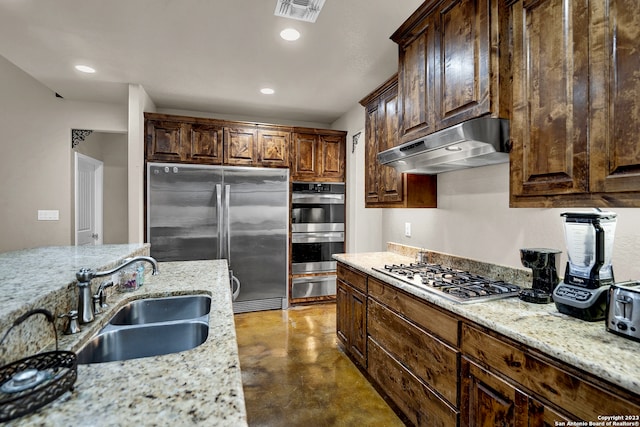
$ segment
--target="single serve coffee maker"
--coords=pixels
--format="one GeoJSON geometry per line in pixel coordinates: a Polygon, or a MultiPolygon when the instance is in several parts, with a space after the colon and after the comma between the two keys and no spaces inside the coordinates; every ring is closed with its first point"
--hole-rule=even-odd
{"type": "Polygon", "coordinates": [[[568,260],[563,280],[556,288],[553,293],[553,298],[559,312],[588,321],[596,321],[603,320],[606,316],[606,301],[607,291],[614,282],[612,263],[612,256],[617,214],[612,212],[595,212],[591,213],[564,213],[560,215],[564,218],[564,229],[568,260]]]}
{"type": "Polygon", "coordinates": [[[559,262],[561,251],[553,249],[537,248],[525,248],[520,250],[520,256],[523,266],[532,269],[533,277],[532,288],[525,288],[520,291],[519,296],[520,299],[527,302],[543,304],[553,302],[552,295],[555,288],[559,282],[556,266],[559,262]]]}

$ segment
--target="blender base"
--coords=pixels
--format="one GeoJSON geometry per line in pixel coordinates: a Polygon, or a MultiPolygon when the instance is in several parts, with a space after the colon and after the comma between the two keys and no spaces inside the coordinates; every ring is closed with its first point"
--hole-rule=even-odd
{"type": "Polygon", "coordinates": [[[596,289],[587,289],[561,283],[554,291],[553,297],[556,307],[560,313],[566,314],[583,320],[592,322],[605,320],[607,311],[606,306],[607,292],[610,286],[602,286],[596,289]],[[574,292],[590,294],[588,298],[584,298],[576,299],[574,292]]]}

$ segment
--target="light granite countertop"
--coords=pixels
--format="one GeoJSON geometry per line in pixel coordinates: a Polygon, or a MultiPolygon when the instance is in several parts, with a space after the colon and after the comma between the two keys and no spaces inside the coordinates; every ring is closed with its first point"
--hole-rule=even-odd
{"type": "Polygon", "coordinates": [[[388,252],[380,252],[333,255],[335,259],[353,267],[407,292],[542,352],[562,362],[582,370],[635,393],[640,393],[640,343],[607,332],[603,322],[587,322],[559,313],[554,304],[535,304],[524,302],[517,297],[471,304],[461,304],[450,301],[430,292],[405,283],[372,269],[387,264],[412,262],[414,258],[407,253],[388,252]]]}
{"type": "MultiPolygon", "coordinates": [[[[226,260],[211,261],[169,262],[159,264],[160,274],[153,276],[147,273],[144,286],[135,291],[126,293],[112,293],[108,300],[110,307],[91,324],[83,325],[80,334],[59,336],[59,349],[76,351],[107,322],[113,313],[130,301],[141,298],[193,294],[206,294],[212,297],[208,336],[205,343],[189,351],[153,357],[78,366],[78,377],[73,390],[32,414],[10,421],[5,425],[28,426],[54,426],[71,425],[94,426],[149,425],[202,425],[239,426],[246,425],[246,414],[226,260]]],[[[106,259],[115,262],[136,252],[148,250],[148,245],[116,247],[106,259]]],[[[81,257],[82,266],[102,269],[111,267],[109,262],[81,257]]],[[[61,268],[60,275],[66,277],[66,282],[73,285],[74,275],[68,276],[68,270],[75,272],[78,264],[72,260],[68,269],[61,268]]],[[[68,254],[63,248],[49,249],[51,258],[68,254]]],[[[49,277],[45,282],[59,281],[60,277],[49,277]]]]}

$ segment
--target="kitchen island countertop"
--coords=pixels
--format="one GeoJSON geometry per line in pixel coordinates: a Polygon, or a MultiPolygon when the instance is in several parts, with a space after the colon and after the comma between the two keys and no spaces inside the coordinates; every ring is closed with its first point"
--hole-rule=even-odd
{"type": "Polygon", "coordinates": [[[192,294],[206,294],[212,296],[208,338],[205,343],[189,351],[153,357],[78,366],[78,377],[73,391],[66,393],[50,404],[29,415],[10,421],[5,425],[37,426],[88,425],[94,426],[145,425],[199,425],[241,426],[247,424],[229,284],[227,263],[223,260],[211,261],[169,262],[159,264],[160,274],[155,276],[146,275],[144,286],[133,292],[112,294],[108,301],[110,305],[106,312],[97,316],[95,321],[83,327],[79,334],[59,336],[59,349],[76,351],[107,322],[111,315],[128,302],[140,298],[192,294]]]}
{"type": "Polygon", "coordinates": [[[387,264],[413,263],[413,258],[394,252],[373,252],[369,253],[340,254],[333,256],[336,260],[355,268],[407,292],[537,350],[560,361],[635,393],[640,393],[640,343],[607,332],[603,322],[587,322],[559,313],[554,304],[535,304],[524,302],[517,298],[512,298],[468,304],[461,304],[452,302],[430,292],[405,283],[372,269],[387,264]]]}

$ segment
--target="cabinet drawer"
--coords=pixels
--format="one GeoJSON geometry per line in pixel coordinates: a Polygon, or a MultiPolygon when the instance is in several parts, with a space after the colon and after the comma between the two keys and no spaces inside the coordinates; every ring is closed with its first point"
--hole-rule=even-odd
{"type": "Polygon", "coordinates": [[[598,415],[608,414],[625,415],[635,415],[640,414],[640,407],[612,393],[583,380],[575,375],[569,373],[480,330],[464,323],[462,327],[461,342],[462,352],[527,388],[538,396],[542,397],[581,419],[588,420],[597,420],[598,415]]]}
{"type": "Polygon", "coordinates": [[[338,263],[337,268],[337,274],[340,279],[349,284],[355,288],[366,294],[367,292],[367,278],[365,274],[357,272],[342,264],[338,263]]]}
{"type": "Polygon", "coordinates": [[[426,385],[408,371],[370,337],[368,342],[369,374],[395,403],[415,426],[458,426],[458,412],[430,390],[426,385]]]}
{"type": "Polygon", "coordinates": [[[367,311],[367,330],[370,337],[374,340],[414,374],[453,405],[457,406],[458,386],[458,352],[452,348],[373,300],[369,298],[367,311]]]}
{"type": "Polygon", "coordinates": [[[385,284],[374,278],[370,277],[368,282],[369,296],[373,297],[397,312],[401,313],[419,326],[449,343],[457,347],[458,345],[458,327],[459,321],[415,297],[413,297],[389,285],[385,284]]]}

